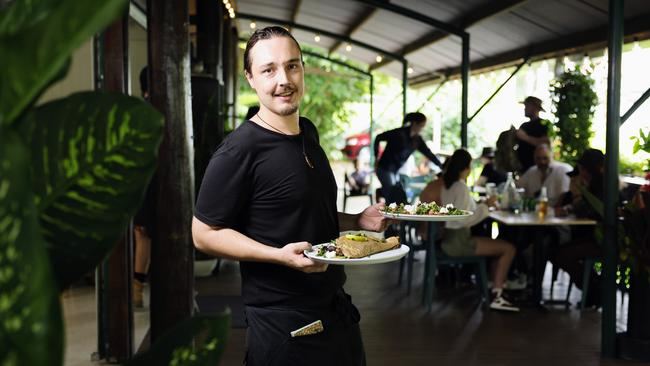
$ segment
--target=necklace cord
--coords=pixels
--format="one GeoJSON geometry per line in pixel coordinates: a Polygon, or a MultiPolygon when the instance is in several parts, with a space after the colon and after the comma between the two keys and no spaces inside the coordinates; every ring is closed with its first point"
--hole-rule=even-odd
{"type": "MultiPolygon", "coordinates": [[[[305,146],[305,138],[302,130],[299,125],[300,132],[298,133],[301,135],[302,139],[302,153],[306,162],[309,167],[313,169],[315,167],[314,166],[306,153],[305,146]]],[[[260,113],[256,113],[256,115],[259,119],[261,121],[265,124],[281,134],[286,136],[290,136],[288,134],[284,132],[272,125],[265,121],[259,114],[260,113]]]]}

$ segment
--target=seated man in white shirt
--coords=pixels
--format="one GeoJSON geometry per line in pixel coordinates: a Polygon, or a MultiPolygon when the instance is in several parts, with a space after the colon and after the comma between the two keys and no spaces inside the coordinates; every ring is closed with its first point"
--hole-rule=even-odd
{"type": "MultiPolygon", "coordinates": [[[[547,143],[536,147],[534,154],[535,165],[529,168],[520,178],[517,183],[518,187],[525,188],[525,197],[538,198],[542,187],[546,187],[549,207],[553,207],[561,198],[564,192],[569,191],[570,177],[566,174],[574,169],[566,163],[554,161],[552,151],[547,143]]],[[[526,252],[533,240],[531,233],[538,231],[531,231],[531,227],[506,228],[503,236],[514,243],[517,249],[517,254],[513,264],[515,271],[519,273],[518,286],[524,286],[528,276],[522,276],[522,274],[530,273],[531,267],[530,260],[525,259],[531,254],[526,252]]],[[[569,231],[568,227],[555,226],[544,231],[547,244],[555,246],[566,240],[569,231]]]]}
{"type": "Polygon", "coordinates": [[[552,155],[553,155],[549,145],[543,144],[536,147],[534,155],[535,165],[528,169],[521,177],[517,183],[517,187],[524,188],[526,197],[538,197],[542,187],[546,187],[548,198],[549,207],[554,207],[557,201],[564,192],[568,191],[569,187],[570,179],[567,175],[568,172],[572,171],[572,167],[565,163],[554,161],[552,155]]]}

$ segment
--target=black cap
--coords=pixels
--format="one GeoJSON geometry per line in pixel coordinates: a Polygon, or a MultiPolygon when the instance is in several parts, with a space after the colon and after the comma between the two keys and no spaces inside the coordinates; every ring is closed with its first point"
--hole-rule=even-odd
{"type": "Polygon", "coordinates": [[[600,170],[604,166],[605,156],[600,150],[591,148],[584,151],[582,155],[577,161],[577,165],[574,170],[566,174],[572,177],[579,173],[579,166],[580,166],[592,174],[600,170]]]}
{"type": "Polygon", "coordinates": [[[484,147],[482,151],[481,157],[492,158],[496,157],[495,156],[495,152],[493,148],[491,147],[484,147]]]}

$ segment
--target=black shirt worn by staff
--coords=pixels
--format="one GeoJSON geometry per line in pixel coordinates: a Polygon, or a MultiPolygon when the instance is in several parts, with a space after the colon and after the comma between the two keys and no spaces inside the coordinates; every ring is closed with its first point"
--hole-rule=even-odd
{"type": "MultiPolygon", "coordinates": [[[[526,171],[535,164],[534,157],[535,146],[518,138],[517,139],[518,144],[517,153],[518,159],[521,165],[521,173],[526,171]]],[[[520,127],[520,129],[527,133],[529,136],[537,138],[545,136],[548,136],[548,126],[550,122],[538,118],[524,123],[520,127]]]]}
{"type": "Polygon", "coordinates": [[[392,172],[397,172],[413,152],[417,149],[431,161],[442,168],[442,163],[430,150],[420,135],[410,137],[410,126],[408,126],[380,133],[375,139],[374,148],[375,157],[378,154],[380,141],[387,141],[386,147],[378,163],[379,167],[392,172]]]}
{"type": "MultiPolygon", "coordinates": [[[[209,226],[232,228],[266,245],[280,247],[292,242],[307,241],[313,244],[328,242],[339,234],[338,214],[336,207],[337,186],[327,158],[319,143],[317,129],[308,119],[300,118],[301,135],[293,136],[282,135],[247,120],[228,136],[213,156],[206,171],[198,197],[195,212],[196,218],[209,226]],[[303,155],[303,135],[305,152],[313,164],[313,169],[308,166],[303,155]]],[[[242,290],[248,327],[245,363],[250,366],[265,365],[296,365],[300,364],[321,365],[365,365],[365,356],[358,323],[359,313],[342,289],[346,276],[342,266],[330,265],[326,272],[309,274],[280,265],[254,262],[241,262],[242,290]],[[317,320],[322,320],[324,331],[318,334],[292,338],[289,333],[317,320]]]]}
{"type": "MultiPolygon", "coordinates": [[[[328,242],[338,236],[339,230],[336,202],[337,186],[326,155],[319,145],[317,129],[308,119],[300,118],[301,134],[293,136],[281,134],[264,128],[251,121],[247,121],[229,135],[212,157],[202,182],[196,205],[195,216],[209,226],[231,228],[261,243],[279,248],[289,243],[305,241],[315,244],[328,242]],[[302,153],[303,134],[306,154],[313,163],[313,169],[308,166],[302,153]]],[[[347,279],[342,266],[329,266],[326,272],[309,274],[280,265],[256,262],[241,262],[242,292],[245,305],[258,306],[295,307],[301,304],[318,306],[328,302],[347,279]]]]}

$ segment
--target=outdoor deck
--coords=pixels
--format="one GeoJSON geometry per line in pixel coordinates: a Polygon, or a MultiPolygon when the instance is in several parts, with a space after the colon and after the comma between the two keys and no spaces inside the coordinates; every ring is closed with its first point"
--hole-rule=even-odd
{"type": "MultiPolygon", "coordinates": [[[[362,313],[361,327],[369,365],[620,365],[637,365],[619,360],[600,360],[600,311],[565,311],[563,306],[552,307],[550,312],[543,313],[536,309],[528,308],[517,314],[503,313],[492,311],[486,312],[478,306],[478,299],[474,288],[456,288],[449,286],[443,289],[430,314],[420,305],[422,266],[421,260],[416,263],[413,292],[407,298],[405,286],[398,287],[396,280],[398,264],[394,263],[361,267],[347,267],[348,281],[345,287],[362,313]]],[[[225,261],[218,276],[197,279],[196,287],[201,295],[237,295],[239,291],[239,277],[237,263],[225,261]]],[[[245,329],[233,329],[221,365],[240,365],[243,358],[245,335],[245,329]]],[[[564,296],[566,289],[566,276],[561,276],[562,281],[555,287],[556,296],[564,296]]],[[[580,295],[577,290],[572,293],[575,302],[580,295]]],[[[549,288],[544,288],[545,298],[549,288]]]]}

